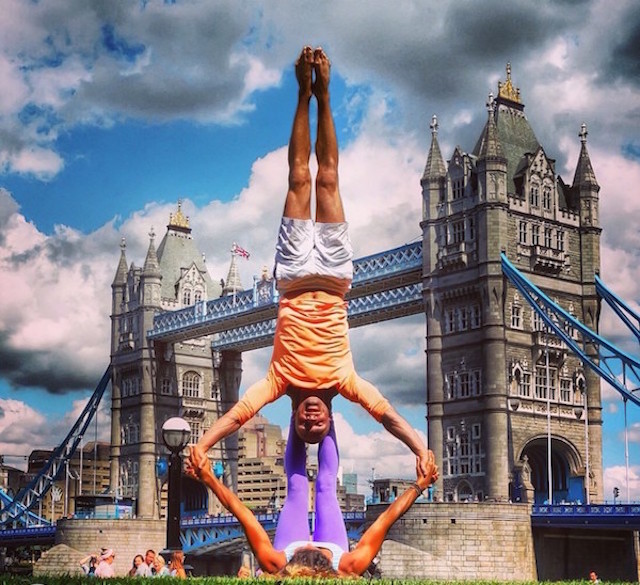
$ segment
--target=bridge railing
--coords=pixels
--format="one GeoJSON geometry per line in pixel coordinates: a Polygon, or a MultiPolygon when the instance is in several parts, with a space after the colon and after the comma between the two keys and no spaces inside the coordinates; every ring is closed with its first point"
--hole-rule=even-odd
{"type": "Polygon", "coordinates": [[[550,515],[574,516],[579,515],[595,515],[599,516],[608,515],[640,515],[640,504],[636,503],[630,504],[614,504],[590,504],[590,505],[576,504],[532,505],[532,515],[537,515],[541,516],[550,515]]]}
{"type": "MultiPolygon", "coordinates": [[[[212,300],[199,302],[194,305],[173,311],[163,311],[155,315],[153,329],[147,333],[149,339],[161,338],[167,334],[197,328],[213,321],[224,322],[259,309],[266,309],[276,307],[279,298],[274,279],[255,281],[253,288],[231,295],[212,300]]],[[[356,296],[355,291],[363,285],[383,279],[393,275],[398,275],[418,269],[422,266],[422,242],[418,241],[386,251],[354,260],[354,274],[352,284],[352,297],[356,296]]]]}

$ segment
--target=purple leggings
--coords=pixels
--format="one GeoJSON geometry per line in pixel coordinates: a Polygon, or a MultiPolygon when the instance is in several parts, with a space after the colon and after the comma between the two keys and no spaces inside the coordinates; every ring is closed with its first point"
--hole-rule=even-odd
{"type": "MultiPolygon", "coordinates": [[[[296,541],[310,541],[310,533],[308,515],[309,483],[306,471],[306,444],[297,436],[292,418],[285,454],[285,470],[287,477],[287,495],[279,517],[274,540],[274,548],[281,551],[290,543],[296,541]]],[[[331,542],[339,546],[345,551],[349,550],[348,539],[342,513],[337,500],[337,475],[339,463],[339,457],[334,425],[332,420],[329,434],[319,443],[318,454],[318,475],[316,481],[315,526],[313,541],[331,542]]]]}

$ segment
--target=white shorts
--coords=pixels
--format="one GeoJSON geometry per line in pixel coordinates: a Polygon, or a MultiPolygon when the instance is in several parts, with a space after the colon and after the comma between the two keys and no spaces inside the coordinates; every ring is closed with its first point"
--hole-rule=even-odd
{"type": "Polygon", "coordinates": [[[304,220],[283,217],[281,223],[276,246],[275,267],[274,272],[279,291],[284,292],[312,287],[321,290],[339,291],[343,294],[349,289],[353,275],[353,266],[352,262],[353,252],[348,232],[348,223],[317,223],[310,219],[304,220]],[[327,286],[318,285],[318,277],[322,277],[320,282],[326,282],[327,286]]]}

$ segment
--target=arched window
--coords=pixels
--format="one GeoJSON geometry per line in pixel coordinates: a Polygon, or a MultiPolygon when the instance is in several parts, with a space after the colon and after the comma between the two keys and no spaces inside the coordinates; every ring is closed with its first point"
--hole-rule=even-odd
{"type": "Polygon", "coordinates": [[[546,211],[551,209],[551,204],[552,196],[551,187],[548,185],[544,185],[543,190],[543,207],[546,211]]]}
{"type": "Polygon", "coordinates": [[[198,290],[200,289],[194,291],[194,303],[197,303],[203,300],[203,294],[202,290],[198,290]]]}
{"type": "Polygon", "coordinates": [[[530,189],[530,205],[534,207],[539,207],[540,204],[539,199],[539,184],[536,182],[532,182],[530,189]]]}
{"type": "Polygon", "coordinates": [[[468,482],[463,481],[458,484],[457,489],[457,502],[468,502],[473,501],[474,497],[472,488],[468,482]]]}
{"type": "Polygon", "coordinates": [[[189,371],[184,374],[182,378],[182,393],[184,397],[201,398],[201,377],[198,373],[193,371],[189,371]]]}
{"type": "Polygon", "coordinates": [[[182,304],[185,306],[191,305],[191,289],[184,289],[183,291],[183,295],[182,304]]]}

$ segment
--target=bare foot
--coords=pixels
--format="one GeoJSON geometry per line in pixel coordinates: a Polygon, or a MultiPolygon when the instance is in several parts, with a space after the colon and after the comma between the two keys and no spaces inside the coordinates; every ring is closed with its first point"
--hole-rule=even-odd
{"type": "Polygon", "coordinates": [[[315,73],[315,80],[312,86],[312,91],[317,98],[319,97],[328,95],[328,89],[330,78],[330,70],[331,64],[329,59],[321,47],[317,47],[313,53],[313,61],[315,73]]]}
{"type": "Polygon", "coordinates": [[[311,96],[312,84],[312,79],[314,63],[314,54],[313,49],[309,46],[305,46],[302,50],[295,64],[295,71],[301,94],[308,96],[311,96]]]}

